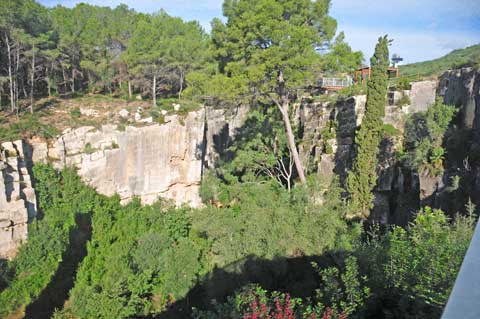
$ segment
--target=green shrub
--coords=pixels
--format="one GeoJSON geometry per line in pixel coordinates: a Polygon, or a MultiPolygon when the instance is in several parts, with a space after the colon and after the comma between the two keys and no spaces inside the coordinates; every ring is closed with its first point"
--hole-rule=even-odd
{"type": "Polygon", "coordinates": [[[407,121],[405,127],[404,138],[405,162],[408,167],[418,170],[428,170],[430,174],[435,176],[443,173],[443,162],[445,155],[445,151],[442,146],[449,126],[456,112],[455,106],[444,105],[441,100],[437,100],[435,104],[429,107],[427,111],[413,114],[407,121]]]}
{"type": "Polygon", "coordinates": [[[73,119],[79,119],[81,116],[81,112],[79,107],[76,107],[70,110],[70,114],[73,119]]]}
{"type": "Polygon", "coordinates": [[[33,167],[34,174],[36,181],[36,188],[38,192],[39,206],[43,209],[44,215],[43,219],[35,219],[28,227],[29,241],[21,247],[17,257],[7,265],[15,274],[6,287],[0,294],[0,315],[4,317],[35,300],[51,281],[56,272],[70,242],[70,232],[77,228],[75,217],[79,214],[89,213],[94,203],[95,192],[81,183],[79,178],[74,170],[68,169],[59,174],[50,167],[40,164],[33,167]]]}
{"type": "Polygon", "coordinates": [[[416,218],[413,226],[406,230],[396,227],[388,236],[389,247],[385,264],[386,288],[399,295],[398,305],[409,305],[408,313],[412,311],[420,318],[425,311],[423,318],[434,318],[440,315],[447,301],[471,238],[473,231],[474,220],[470,218],[458,217],[453,225],[450,225],[443,211],[426,208],[421,210],[416,218]]]}
{"type": "Polygon", "coordinates": [[[325,151],[324,149],[325,154],[326,154],[330,155],[334,153],[334,151],[332,145],[328,143],[325,143],[325,151]]]}
{"type": "Polygon", "coordinates": [[[367,92],[367,87],[366,83],[362,82],[363,83],[355,83],[354,85],[341,89],[338,93],[338,99],[347,99],[354,96],[361,95],[365,95],[367,92]]]}
{"type": "Polygon", "coordinates": [[[91,142],[90,144],[89,142],[85,144],[84,149],[84,153],[87,154],[91,154],[95,152],[96,150],[92,147],[91,142]]]}
{"type": "Polygon", "coordinates": [[[384,137],[395,137],[400,135],[400,131],[392,125],[390,124],[384,124],[382,129],[384,137]]]}
{"type": "Polygon", "coordinates": [[[270,292],[257,285],[250,284],[238,290],[233,296],[229,296],[225,304],[214,304],[213,310],[205,311],[195,309],[192,317],[201,319],[230,318],[294,318],[298,319],[325,318],[333,319],[352,318],[352,314],[358,314],[365,306],[365,302],[369,295],[369,289],[364,286],[365,278],[361,278],[357,261],[355,257],[350,256],[345,261],[345,266],[343,270],[333,266],[322,270],[315,262],[312,266],[318,274],[318,286],[315,290],[315,295],[310,298],[291,298],[289,293],[283,293],[276,291],[270,292]]]}
{"type": "Polygon", "coordinates": [[[54,127],[50,125],[44,124],[40,121],[39,115],[35,114],[25,114],[20,117],[18,121],[12,123],[6,127],[0,127],[0,141],[11,141],[26,137],[39,136],[46,138],[52,138],[58,135],[59,131],[54,127]]]}
{"type": "Polygon", "coordinates": [[[411,101],[408,95],[402,95],[402,97],[397,101],[397,105],[400,107],[406,106],[411,104],[411,101]]]}

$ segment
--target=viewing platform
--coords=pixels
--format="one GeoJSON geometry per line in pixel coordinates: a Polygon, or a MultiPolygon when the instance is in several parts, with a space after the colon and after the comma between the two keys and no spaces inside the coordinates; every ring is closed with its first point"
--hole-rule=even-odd
{"type": "Polygon", "coordinates": [[[317,82],[317,86],[328,91],[336,91],[341,89],[345,87],[349,87],[349,86],[353,85],[353,80],[350,78],[330,78],[324,77],[326,78],[320,78],[317,82]]]}

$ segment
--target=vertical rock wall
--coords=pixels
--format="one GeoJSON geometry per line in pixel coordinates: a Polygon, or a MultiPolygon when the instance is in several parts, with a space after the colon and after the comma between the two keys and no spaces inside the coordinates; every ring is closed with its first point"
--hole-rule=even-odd
{"type": "MultiPolygon", "coordinates": [[[[419,203],[419,195],[422,185],[428,187],[425,183],[421,184],[418,176],[411,172],[403,170],[397,165],[395,154],[401,144],[401,136],[403,132],[406,116],[413,113],[427,110],[428,106],[435,102],[437,81],[422,81],[412,83],[411,90],[398,92],[389,92],[388,103],[385,107],[384,123],[392,126],[398,130],[400,136],[392,136],[383,140],[380,146],[379,163],[377,169],[379,178],[375,193],[375,206],[371,215],[371,219],[384,223],[396,222],[394,223],[405,224],[408,220],[412,206],[416,207],[419,203]],[[410,105],[397,106],[399,101],[405,94],[410,100],[410,105]]],[[[304,133],[304,140],[301,146],[300,151],[304,163],[309,163],[310,171],[316,171],[328,181],[336,174],[343,182],[353,161],[354,149],[355,131],[362,121],[365,112],[366,96],[361,95],[332,104],[306,101],[300,105],[297,111],[297,117],[304,133]],[[326,133],[329,139],[325,140],[323,136],[328,123],[335,122],[335,137],[333,138],[326,133]]]]}
{"type": "Polygon", "coordinates": [[[457,106],[460,110],[464,126],[468,128],[475,128],[480,129],[480,71],[469,67],[445,72],[440,78],[440,84],[438,90],[438,95],[443,97],[444,103],[457,106]]]}
{"type": "Polygon", "coordinates": [[[463,182],[461,186],[470,198],[478,205],[480,205],[480,70],[469,67],[456,70],[446,71],[440,78],[440,83],[437,94],[443,97],[444,103],[454,105],[459,109],[459,119],[457,126],[464,131],[463,138],[459,143],[458,149],[465,158],[460,158],[461,163],[453,163],[449,173],[443,180],[447,180],[456,175],[461,176],[463,182]]]}
{"type": "Polygon", "coordinates": [[[230,114],[225,114],[225,110],[205,109],[190,113],[184,117],[175,115],[165,117],[165,124],[140,127],[127,127],[125,131],[118,131],[116,126],[108,125],[98,129],[91,127],[82,127],[75,129],[68,129],[51,145],[41,142],[32,141],[33,151],[32,157],[34,161],[42,161],[51,160],[58,169],[67,166],[76,166],[82,179],[102,193],[109,196],[118,193],[123,202],[128,202],[134,197],[139,197],[144,204],[150,204],[161,198],[171,199],[178,205],[187,204],[194,207],[200,206],[199,189],[204,167],[214,165],[220,152],[226,148],[235,131],[243,122],[247,109],[242,107],[230,114]]]}
{"type": "Polygon", "coordinates": [[[26,145],[21,141],[3,143],[0,147],[0,258],[11,258],[15,255],[20,244],[27,240],[27,222],[36,216],[36,199],[25,157],[25,149],[26,145]]]}

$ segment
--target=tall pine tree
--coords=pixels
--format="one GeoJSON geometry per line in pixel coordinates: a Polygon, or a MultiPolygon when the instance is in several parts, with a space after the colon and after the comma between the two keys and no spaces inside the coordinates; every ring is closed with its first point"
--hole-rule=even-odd
{"type": "Polygon", "coordinates": [[[217,20],[213,25],[212,35],[222,72],[230,78],[247,88],[245,95],[252,93],[256,94],[256,99],[263,99],[266,103],[273,104],[277,107],[282,116],[290,152],[299,178],[302,183],[306,182],[304,168],[299,155],[295,138],[295,133],[292,127],[290,117],[291,106],[298,94],[299,88],[314,82],[314,75],[312,71],[315,65],[319,63],[320,56],[316,49],[329,42],[335,33],[336,27],[336,21],[329,16],[330,0],[320,0],[316,1],[306,0],[225,0],[223,7],[224,14],[227,18],[226,25],[217,20]]]}
{"type": "Polygon", "coordinates": [[[350,208],[348,217],[365,219],[369,217],[370,210],[373,206],[374,197],[373,190],[376,184],[378,176],[376,172],[377,160],[381,138],[381,134],[383,123],[382,119],[385,114],[385,109],[388,80],[389,52],[388,48],[389,42],[387,35],[380,37],[376,46],[374,55],[371,59],[371,78],[368,83],[366,108],[364,117],[360,128],[356,135],[355,140],[357,155],[352,169],[349,173],[347,179],[347,188],[350,198],[349,202],[350,208]]]}

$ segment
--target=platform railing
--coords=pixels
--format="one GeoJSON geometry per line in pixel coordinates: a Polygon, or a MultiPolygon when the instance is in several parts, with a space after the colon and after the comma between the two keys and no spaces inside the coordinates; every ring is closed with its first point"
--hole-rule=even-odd
{"type": "Polygon", "coordinates": [[[441,319],[476,319],[480,318],[480,227],[478,223],[474,234],[451,293],[441,319]]]}
{"type": "Polygon", "coordinates": [[[331,87],[347,87],[352,85],[353,84],[353,80],[348,78],[347,79],[343,78],[328,78],[327,77],[319,79],[317,83],[319,87],[324,87],[322,88],[331,87]]]}

